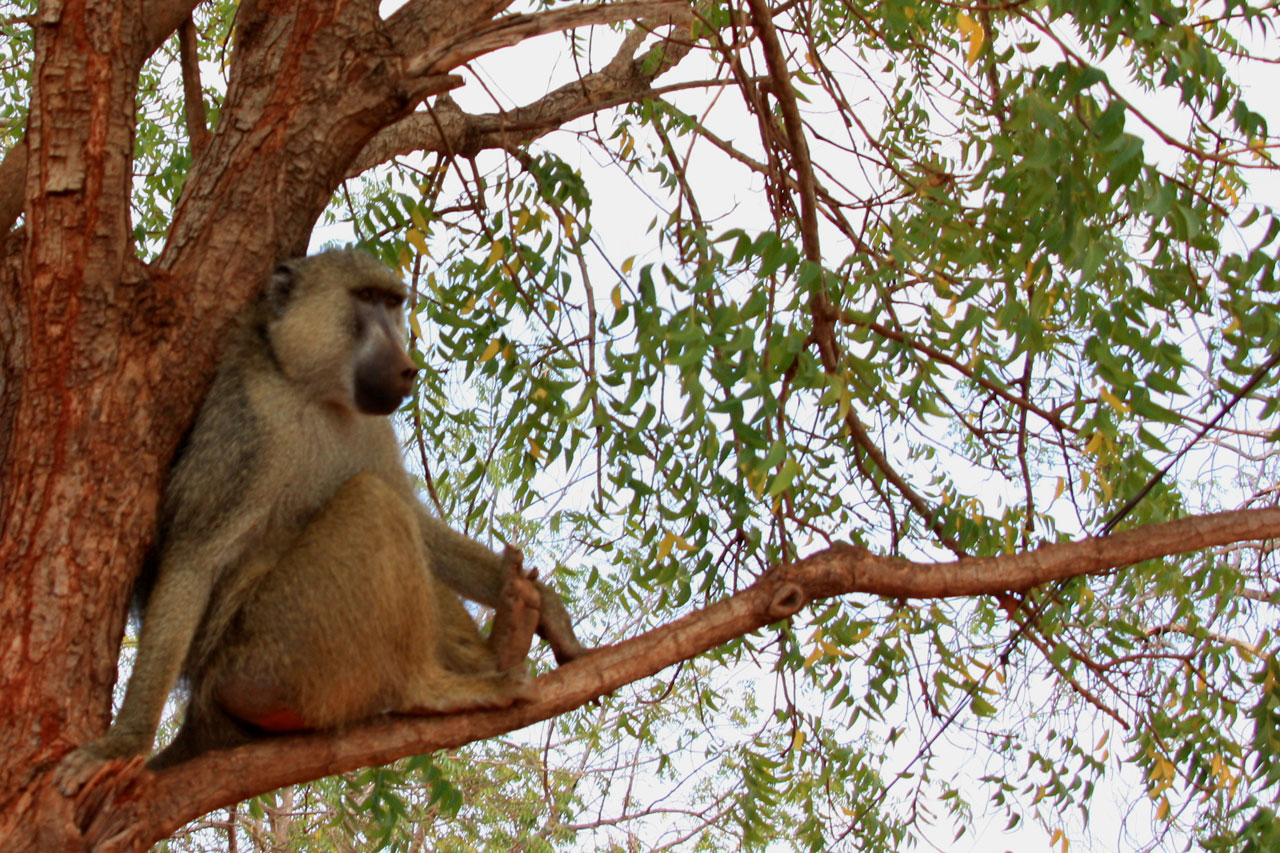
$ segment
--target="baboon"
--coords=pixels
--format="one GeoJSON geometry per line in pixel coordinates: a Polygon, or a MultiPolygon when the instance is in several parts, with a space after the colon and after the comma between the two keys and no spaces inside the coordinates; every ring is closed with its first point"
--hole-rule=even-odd
{"type": "Polygon", "coordinates": [[[122,707],[108,734],[73,751],[59,767],[58,782],[65,794],[77,791],[102,761],[149,752],[166,698],[181,675],[190,690],[187,714],[175,741],[148,764],[157,769],[267,733],[329,728],[384,712],[432,713],[507,706],[527,695],[530,682],[523,664],[536,628],[562,664],[583,653],[561,599],[524,570],[516,548],[498,554],[438,521],[419,503],[389,418],[410,391],[416,371],[403,339],[405,286],[389,269],[363,253],[346,249],[283,263],[225,343],[212,386],[170,474],[162,504],[154,581],[146,601],[138,652],[122,707]],[[495,608],[493,627],[485,639],[456,594],[495,608]]]}

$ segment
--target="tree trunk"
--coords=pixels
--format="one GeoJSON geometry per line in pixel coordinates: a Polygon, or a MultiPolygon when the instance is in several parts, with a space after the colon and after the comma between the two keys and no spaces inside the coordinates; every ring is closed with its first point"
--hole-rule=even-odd
{"type": "MultiPolygon", "coordinates": [[[[0,237],[0,647],[0,845],[7,850],[76,849],[84,843],[78,828],[92,819],[92,804],[70,802],[48,788],[48,774],[67,751],[106,729],[130,583],[151,540],[163,475],[208,381],[220,333],[278,260],[304,252],[312,225],[361,150],[375,134],[407,116],[424,98],[457,84],[446,71],[480,53],[554,28],[631,17],[630,7],[551,18],[547,27],[528,15],[495,29],[490,19],[507,5],[414,0],[383,22],[372,3],[246,1],[238,9],[229,87],[219,121],[194,159],[157,261],[144,265],[134,254],[129,216],[136,85],[143,62],[188,18],[196,0],[68,0],[43,4],[36,16],[32,91],[26,139],[0,163],[0,230],[12,226],[19,197],[24,225],[0,237]]],[[[634,4],[637,16],[672,2],[634,4]]]]}
{"type": "Polygon", "coordinates": [[[151,539],[162,476],[210,373],[218,332],[264,277],[273,261],[305,250],[309,230],[352,159],[371,135],[412,108],[422,91],[395,85],[389,74],[399,64],[373,26],[371,6],[337,12],[302,4],[284,15],[247,3],[227,114],[189,177],[163,256],[147,267],[133,255],[128,214],[137,73],[146,57],[188,11],[171,8],[160,33],[152,3],[90,2],[48,6],[38,15],[24,200],[25,228],[9,241],[3,269],[3,382],[0,386],[0,558],[4,581],[0,604],[0,814],[0,838],[12,838],[14,827],[38,825],[20,792],[75,745],[105,731],[130,582],[151,539]]]}

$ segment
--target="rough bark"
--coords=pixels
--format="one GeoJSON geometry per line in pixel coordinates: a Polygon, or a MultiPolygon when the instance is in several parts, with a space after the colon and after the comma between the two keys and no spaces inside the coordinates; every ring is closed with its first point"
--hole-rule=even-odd
{"type": "Polygon", "coordinates": [[[25,139],[20,141],[9,150],[0,162],[0,234],[9,231],[22,212],[27,161],[27,148],[25,139]]]}
{"type": "Polygon", "coordinates": [[[27,144],[24,239],[5,340],[7,433],[3,441],[4,490],[0,495],[0,560],[6,580],[0,615],[6,651],[0,666],[0,797],[21,787],[26,775],[105,722],[104,695],[114,678],[112,635],[122,626],[125,589],[118,567],[138,561],[152,511],[163,449],[131,425],[135,400],[144,410],[154,403],[155,388],[143,361],[153,335],[129,327],[144,279],[126,241],[134,92],[138,57],[120,46],[141,42],[139,3],[87,2],[42,7],[35,24],[36,50],[27,144]]]}

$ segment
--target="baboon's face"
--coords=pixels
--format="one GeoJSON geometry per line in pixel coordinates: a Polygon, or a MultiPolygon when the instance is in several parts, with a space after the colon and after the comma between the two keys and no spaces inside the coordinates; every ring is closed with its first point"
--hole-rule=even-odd
{"type": "Polygon", "coordinates": [[[352,308],[356,323],[356,345],[352,361],[355,407],[365,414],[386,415],[395,411],[410,392],[417,369],[405,352],[406,347],[401,331],[405,323],[402,311],[403,295],[370,285],[351,292],[352,308]]]}
{"type": "Polygon", "coordinates": [[[384,265],[357,251],[330,252],[282,264],[274,276],[266,300],[276,318],[267,325],[273,351],[285,376],[303,386],[324,402],[370,415],[392,414],[411,391],[417,368],[406,352],[403,306],[407,292],[402,282],[384,265]]]}

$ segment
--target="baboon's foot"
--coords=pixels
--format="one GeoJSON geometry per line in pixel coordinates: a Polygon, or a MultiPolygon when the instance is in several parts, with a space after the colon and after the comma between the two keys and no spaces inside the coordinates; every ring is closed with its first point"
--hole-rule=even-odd
{"type": "Polygon", "coordinates": [[[127,748],[117,748],[106,738],[81,746],[64,757],[54,772],[53,782],[65,796],[73,796],[100,778],[132,770],[141,766],[143,758],[127,748]]]}
{"type": "Polygon", "coordinates": [[[526,571],[523,566],[522,551],[508,545],[504,552],[504,562],[508,572],[507,580],[496,608],[489,640],[490,647],[496,658],[498,670],[505,671],[517,667],[526,659],[541,616],[541,593],[536,583],[536,570],[526,571]]]}
{"type": "Polygon", "coordinates": [[[519,702],[531,700],[535,695],[534,680],[526,673],[518,669],[502,673],[478,674],[467,675],[452,673],[440,674],[422,686],[404,707],[395,708],[393,712],[411,715],[431,715],[483,710],[505,709],[519,702]]]}

